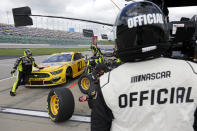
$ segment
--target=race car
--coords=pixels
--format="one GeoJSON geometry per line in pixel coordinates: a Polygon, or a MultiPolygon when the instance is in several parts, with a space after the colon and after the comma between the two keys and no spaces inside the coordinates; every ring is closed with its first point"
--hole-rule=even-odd
{"type": "Polygon", "coordinates": [[[109,49],[111,48],[106,49],[105,48],[101,49],[101,51],[105,57],[113,57],[114,55],[114,49],[109,49]]]}
{"type": "Polygon", "coordinates": [[[33,68],[33,70],[31,74],[28,82],[25,86],[29,87],[42,86],[52,86],[61,84],[66,83],[68,78],[74,78],[80,75],[84,72],[85,62],[81,53],[79,52],[65,52],[61,53],[53,54],[52,55],[43,61],[38,65],[41,67],[43,67],[43,69],[41,69],[33,68]]]}

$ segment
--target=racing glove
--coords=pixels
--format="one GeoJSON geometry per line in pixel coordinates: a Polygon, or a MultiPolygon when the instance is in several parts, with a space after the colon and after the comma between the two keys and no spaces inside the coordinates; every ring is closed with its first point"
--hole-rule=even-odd
{"type": "Polygon", "coordinates": [[[96,91],[94,91],[92,92],[86,96],[83,96],[79,97],[79,102],[83,102],[88,101],[94,99],[96,99],[97,95],[96,91]]]}
{"type": "Polygon", "coordinates": [[[89,100],[89,96],[83,96],[79,97],[79,102],[84,102],[89,100]]]}
{"type": "Polygon", "coordinates": [[[15,73],[16,69],[12,69],[11,74],[15,73]]]}
{"type": "Polygon", "coordinates": [[[39,69],[44,69],[44,67],[36,67],[39,69]]]}

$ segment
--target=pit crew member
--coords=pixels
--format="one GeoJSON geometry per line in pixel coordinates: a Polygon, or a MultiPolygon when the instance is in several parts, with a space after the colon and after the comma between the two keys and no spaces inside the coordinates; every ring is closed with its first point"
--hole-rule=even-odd
{"type": "Polygon", "coordinates": [[[20,57],[17,59],[11,72],[12,75],[16,70],[17,72],[17,76],[16,81],[15,81],[11,90],[10,93],[11,96],[15,96],[16,94],[16,89],[17,91],[18,86],[23,85],[27,82],[28,82],[29,75],[31,74],[32,70],[32,66],[36,67],[40,69],[43,68],[38,66],[37,66],[33,57],[32,58],[32,53],[30,49],[28,49],[24,51],[24,56],[20,57]]]}

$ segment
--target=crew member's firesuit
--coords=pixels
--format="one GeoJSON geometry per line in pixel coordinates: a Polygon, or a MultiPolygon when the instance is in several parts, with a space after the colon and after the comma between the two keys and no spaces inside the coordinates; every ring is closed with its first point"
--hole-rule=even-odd
{"type": "Polygon", "coordinates": [[[99,57],[95,60],[97,64],[100,63],[105,63],[105,60],[103,54],[100,49],[101,48],[99,48],[95,45],[91,47],[93,54],[93,55],[99,57]]]}
{"type": "Polygon", "coordinates": [[[116,24],[117,54],[120,59],[125,63],[116,68],[110,72],[106,73],[100,78],[100,82],[97,89],[97,96],[94,102],[91,117],[91,131],[197,131],[197,64],[192,62],[161,57],[164,52],[169,48],[167,28],[163,14],[159,7],[153,3],[144,1],[132,3],[123,8],[117,18],[115,24],[116,24]]]}
{"type": "Polygon", "coordinates": [[[24,51],[24,56],[21,57],[17,59],[11,72],[12,75],[17,69],[17,76],[16,81],[15,81],[11,90],[10,93],[11,96],[15,96],[16,94],[16,89],[19,87],[17,86],[24,85],[27,81],[28,83],[29,75],[31,74],[32,70],[32,66],[39,68],[40,68],[42,67],[38,67],[35,63],[35,61],[33,57],[32,56],[32,52],[28,49],[24,51]]]}

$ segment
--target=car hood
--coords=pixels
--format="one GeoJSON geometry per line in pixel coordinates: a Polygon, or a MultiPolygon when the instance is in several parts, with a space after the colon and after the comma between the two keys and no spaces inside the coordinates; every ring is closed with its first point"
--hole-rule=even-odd
{"type": "Polygon", "coordinates": [[[39,69],[34,67],[33,70],[33,72],[50,72],[54,70],[56,70],[61,67],[68,64],[68,62],[61,62],[57,63],[42,63],[37,66],[41,67],[45,67],[43,69],[37,70],[39,69]]]}

